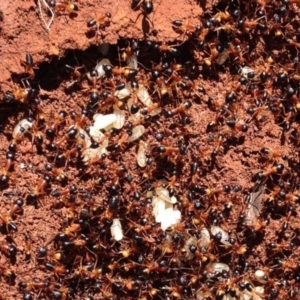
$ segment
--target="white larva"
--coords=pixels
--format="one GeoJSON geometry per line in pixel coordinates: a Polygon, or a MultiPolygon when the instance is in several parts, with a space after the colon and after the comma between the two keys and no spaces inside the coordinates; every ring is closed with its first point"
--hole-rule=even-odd
{"type": "Polygon", "coordinates": [[[268,282],[268,278],[265,272],[261,270],[256,270],[254,274],[255,278],[258,282],[262,284],[266,284],[268,282]]]}
{"type": "Polygon", "coordinates": [[[117,107],[119,106],[114,105],[114,114],[116,117],[116,121],[112,123],[112,127],[116,129],[120,129],[124,126],[125,120],[125,111],[123,110],[121,110],[117,107]]]}
{"type": "Polygon", "coordinates": [[[147,145],[144,141],[140,140],[138,149],[137,154],[137,164],[142,168],[146,166],[147,162],[146,151],[147,145]]]}
{"type": "Polygon", "coordinates": [[[103,65],[109,65],[111,64],[109,59],[103,58],[105,59],[100,60],[100,62],[96,65],[95,69],[98,73],[98,78],[101,78],[105,76],[105,72],[103,68],[103,65]]]}
{"type": "Polygon", "coordinates": [[[162,221],[161,222],[161,226],[162,230],[166,230],[170,227],[175,225],[179,223],[181,219],[181,212],[178,210],[174,210],[173,205],[167,202],[165,202],[165,209],[163,213],[162,221]]]}
{"type": "Polygon", "coordinates": [[[148,115],[152,116],[152,117],[157,115],[161,113],[162,110],[161,107],[158,107],[154,109],[150,112],[149,113],[148,115]]]}
{"type": "Polygon", "coordinates": [[[128,117],[128,121],[134,124],[135,123],[143,123],[144,119],[144,115],[143,115],[139,112],[135,113],[137,114],[131,115],[128,117]]]}
{"type": "Polygon", "coordinates": [[[202,227],[200,234],[201,232],[201,236],[198,242],[198,244],[200,248],[202,247],[207,248],[210,242],[210,235],[208,229],[204,227],[203,229],[202,227]]]}
{"type": "Polygon", "coordinates": [[[112,237],[115,241],[121,241],[123,238],[123,232],[121,223],[119,219],[115,218],[114,220],[113,218],[113,223],[110,228],[111,233],[112,237]]]}
{"type": "Polygon", "coordinates": [[[22,119],[22,120],[18,122],[18,123],[14,128],[12,135],[14,139],[19,137],[23,135],[26,131],[28,131],[32,128],[33,124],[33,122],[30,122],[26,119],[22,119]]]}
{"type": "Polygon", "coordinates": [[[225,49],[216,60],[216,63],[219,65],[223,65],[225,63],[229,56],[229,51],[226,49],[225,49]]]}
{"type": "Polygon", "coordinates": [[[94,159],[98,157],[101,157],[102,154],[106,154],[107,152],[106,148],[108,145],[108,140],[109,139],[105,138],[101,145],[97,148],[87,148],[83,151],[82,155],[83,157],[82,161],[86,163],[93,160],[94,159]]]}
{"type": "Polygon", "coordinates": [[[140,101],[146,106],[148,107],[152,105],[153,103],[149,94],[147,90],[144,85],[139,85],[139,88],[137,92],[137,96],[140,101]]]}
{"type": "Polygon", "coordinates": [[[165,208],[166,204],[166,202],[161,199],[157,197],[153,197],[152,200],[152,204],[153,208],[152,213],[155,218],[155,222],[157,223],[161,223],[164,217],[165,208]]]}
{"type": "Polygon", "coordinates": [[[257,294],[264,294],[264,287],[260,286],[257,286],[253,288],[254,292],[252,292],[246,289],[241,293],[240,298],[242,300],[262,300],[262,298],[257,294]]]}
{"type": "Polygon", "coordinates": [[[141,137],[144,133],[145,131],[145,127],[143,125],[139,125],[135,127],[132,130],[132,135],[128,138],[127,142],[132,142],[136,140],[141,137]]]}
{"type": "Polygon", "coordinates": [[[103,139],[104,135],[104,134],[93,126],[92,125],[89,129],[89,134],[93,139],[94,141],[99,142],[103,139]]]}
{"type": "Polygon", "coordinates": [[[195,255],[195,253],[191,252],[191,248],[190,248],[192,245],[197,246],[197,239],[195,237],[191,237],[185,241],[184,250],[185,250],[185,254],[183,258],[182,259],[187,261],[193,259],[195,255]]]}
{"type": "Polygon", "coordinates": [[[93,117],[93,118],[95,122],[93,126],[96,130],[100,130],[105,128],[109,126],[115,122],[116,120],[117,122],[117,116],[114,114],[109,114],[105,115],[101,114],[95,114],[93,117]]]}
{"type": "Polygon", "coordinates": [[[241,68],[240,74],[243,76],[247,76],[249,72],[250,73],[255,71],[254,70],[246,66],[245,66],[241,68]]]}
{"type": "Polygon", "coordinates": [[[116,90],[114,94],[114,96],[121,100],[130,96],[131,94],[130,90],[126,87],[124,87],[124,88],[120,90],[116,90]]]}
{"type": "MultiPolygon", "coordinates": [[[[103,65],[109,65],[111,64],[109,60],[105,58],[101,60],[99,60],[101,61],[96,64],[98,65],[96,65],[94,70],[98,71],[97,72],[97,77],[95,78],[99,79],[104,77],[105,76],[105,72],[103,68],[103,65]]],[[[91,81],[92,81],[92,77],[90,73],[88,71],[87,76],[87,78],[91,81]]]]}
{"type": "Polygon", "coordinates": [[[219,233],[221,234],[221,238],[220,242],[224,245],[227,246],[231,246],[231,245],[228,241],[229,237],[228,233],[224,231],[221,227],[217,226],[211,226],[211,232],[213,236],[217,235],[219,233]]]}
{"type": "Polygon", "coordinates": [[[78,134],[76,137],[77,141],[84,141],[85,145],[86,148],[90,147],[91,143],[92,143],[90,137],[84,129],[80,128],[79,127],[78,134]]]}
{"type": "Polygon", "coordinates": [[[229,272],[230,270],[229,266],[227,264],[221,263],[212,263],[209,265],[209,269],[213,270],[215,272],[222,273],[224,271],[229,272]]]}

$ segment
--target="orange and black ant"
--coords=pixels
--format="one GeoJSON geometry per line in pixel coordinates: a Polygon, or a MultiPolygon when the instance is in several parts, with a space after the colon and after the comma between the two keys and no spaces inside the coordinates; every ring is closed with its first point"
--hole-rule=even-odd
{"type": "Polygon", "coordinates": [[[1,224],[6,226],[7,231],[8,233],[10,228],[11,229],[15,231],[17,231],[17,227],[13,221],[13,217],[18,213],[22,213],[23,211],[23,207],[22,209],[23,204],[23,200],[21,199],[17,199],[14,203],[11,209],[6,213],[4,213],[0,214],[0,222],[1,224]]]}
{"type": "Polygon", "coordinates": [[[37,90],[30,87],[26,88],[22,88],[16,84],[14,84],[12,90],[12,92],[9,92],[5,94],[4,99],[7,102],[13,102],[15,101],[23,103],[27,102],[35,96],[36,96],[38,91],[37,90]]]}
{"type": "Polygon", "coordinates": [[[76,15],[78,10],[79,10],[77,5],[75,3],[71,2],[67,3],[68,2],[57,2],[54,0],[50,0],[49,5],[50,7],[55,9],[56,11],[61,12],[65,12],[69,14],[70,16],[74,16],[76,15]]]}
{"type": "Polygon", "coordinates": [[[140,7],[142,7],[142,10],[138,15],[135,21],[131,21],[135,23],[136,23],[140,16],[143,15],[142,26],[142,28],[144,32],[144,34],[147,34],[149,32],[150,28],[150,24],[154,27],[153,23],[149,18],[148,16],[153,12],[153,8],[154,9],[152,0],[133,0],[132,3],[131,7],[133,10],[137,10],[140,7]],[[147,20],[148,24],[146,22],[147,20]]]}
{"type": "Polygon", "coordinates": [[[197,29],[197,26],[195,26],[186,21],[187,22],[180,20],[174,20],[176,21],[172,21],[172,26],[175,32],[181,34],[183,40],[186,35],[190,35],[194,34],[196,29],[197,29]]]}
{"type": "Polygon", "coordinates": [[[29,75],[28,76],[26,79],[33,79],[35,76],[34,68],[34,64],[32,56],[30,53],[26,53],[25,57],[25,61],[20,61],[22,67],[23,65],[24,69],[24,72],[29,75]]]}
{"type": "Polygon", "coordinates": [[[97,33],[100,29],[103,29],[108,26],[110,25],[111,21],[111,13],[109,12],[107,12],[103,15],[101,15],[95,18],[96,19],[91,19],[91,20],[87,22],[87,27],[90,28],[96,28],[97,33]]]}
{"type": "Polygon", "coordinates": [[[277,165],[269,166],[266,171],[262,171],[257,174],[256,175],[256,179],[259,181],[265,180],[266,179],[274,174],[282,174],[282,173],[284,169],[284,165],[282,164],[275,164],[277,165]]]}

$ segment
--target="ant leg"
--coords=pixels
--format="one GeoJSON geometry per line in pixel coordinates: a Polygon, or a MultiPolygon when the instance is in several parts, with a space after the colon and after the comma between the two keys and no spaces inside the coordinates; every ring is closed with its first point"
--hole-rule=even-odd
{"type": "Polygon", "coordinates": [[[134,10],[136,10],[140,7],[141,3],[145,0],[141,0],[136,4],[132,3],[131,8],[134,10]]]}
{"type": "Polygon", "coordinates": [[[140,12],[137,17],[135,21],[134,22],[131,18],[130,21],[131,21],[135,24],[139,18],[143,13],[144,12],[140,12]]]}

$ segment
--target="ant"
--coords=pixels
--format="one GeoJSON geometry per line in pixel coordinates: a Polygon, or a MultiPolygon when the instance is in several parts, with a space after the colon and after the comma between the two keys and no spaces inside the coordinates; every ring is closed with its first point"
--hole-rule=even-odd
{"type": "Polygon", "coordinates": [[[68,237],[73,236],[73,235],[81,230],[81,228],[80,224],[76,223],[73,223],[65,229],[63,233],[64,234],[68,236],[68,237]]]}
{"type": "Polygon", "coordinates": [[[36,202],[40,196],[44,194],[46,188],[50,186],[51,182],[51,177],[47,175],[45,175],[44,178],[40,184],[34,188],[33,192],[32,192],[27,196],[27,200],[33,200],[31,201],[36,202]]]}
{"type": "Polygon", "coordinates": [[[211,67],[214,61],[216,61],[218,65],[219,64],[220,64],[218,60],[219,56],[220,56],[220,52],[217,50],[216,46],[213,47],[209,46],[209,50],[210,54],[209,57],[204,58],[203,60],[204,64],[208,67],[211,67]]]}
{"type": "Polygon", "coordinates": [[[261,151],[269,161],[275,161],[276,159],[281,157],[282,155],[279,150],[280,149],[268,148],[262,148],[261,151]]]}
{"type": "Polygon", "coordinates": [[[97,82],[98,72],[95,70],[94,70],[89,73],[88,77],[90,80],[92,88],[90,91],[90,102],[92,105],[97,104],[100,98],[100,94],[98,89],[97,88],[97,82]]]}
{"type": "Polygon", "coordinates": [[[13,165],[13,162],[15,157],[15,153],[13,152],[7,152],[6,155],[6,163],[4,169],[1,173],[0,178],[0,184],[5,185],[8,183],[9,177],[9,173],[13,165]]]}
{"type": "Polygon", "coordinates": [[[65,255],[61,252],[48,251],[47,248],[43,247],[39,247],[37,252],[38,260],[41,261],[45,261],[47,258],[47,260],[56,262],[57,261],[61,261],[65,259],[66,257],[66,255],[65,255]]]}
{"type": "Polygon", "coordinates": [[[166,54],[168,52],[172,54],[174,56],[179,56],[181,53],[176,47],[180,46],[180,44],[178,45],[168,45],[165,43],[160,44],[162,45],[154,44],[149,41],[147,41],[147,45],[150,47],[154,47],[153,48],[158,50],[164,54],[166,54]]]}
{"type": "Polygon", "coordinates": [[[292,251],[295,246],[296,245],[292,242],[288,243],[286,242],[284,242],[279,244],[277,243],[271,243],[266,246],[270,249],[272,249],[270,250],[274,252],[287,251],[292,251]]]}
{"type": "Polygon", "coordinates": [[[275,202],[281,191],[280,187],[277,186],[276,185],[268,196],[266,200],[266,202],[268,205],[272,205],[274,202],[275,204],[275,202]]]}
{"type": "Polygon", "coordinates": [[[132,79],[137,75],[137,70],[129,67],[114,67],[112,70],[112,74],[115,75],[123,75],[127,78],[132,79]]]}
{"type": "Polygon", "coordinates": [[[46,130],[46,135],[49,137],[54,137],[55,133],[56,133],[59,126],[60,125],[64,123],[67,115],[68,114],[64,111],[63,110],[59,112],[58,113],[53,110],[51,110],[48,119],[50,121],[48,125],[47,123],[46,130]]]}
{"type": "Polygon", "coordinates": [[[220,22],[223,21],[227,22],[231,21],[233,17],[231,16],[227,10],[228,7],[227,7],[224,12],[220,11],[216,13],[213,17],[218,23],[222,23],[220,22]]]}
{"type": "Polygon", "coordinates": [[[237,24],[237,28],[242,30],[248,33],[251,29],[254,29],[260,27],[259,24],[263,24],[257,22],[266,16],[263,16],[253,21],[247,20],[244,18],[240,19],[237,24]]]}
{"type": "Polygon", "coordinates": [[[46,263],[45,264],[45,268],[50,271],[53,272],[56,277],[65,276],[68,272],[69,274],[69,270],[65,267],[61,265],[54,265],[48,262],[46,263]]]}
{"type": "Polygon", "coordinates": [[[211,156],[215,158],[218,154],[222,154],[226,152],[226,141],[227,141],[226,137],[222,134],[219,133],[218,135],[213,137],[214,144],[214,148],[212,152],[211,151],[211,156]]]}
{"type": "Polygon", "coordinates": [[[31,291],[35,291],[37,289],[42,290],[46,289],[47,290],[50,286],[50,282],[46,281],[42,281],[41,279],[34,277],[32,281],[24,282],[26,281],[20,281],[18,284],[19,288],[23,290],[31,291]]]}
{"type": "Polygon", "coordinates": [[[123,51],[121,55],[121,61],[123,61],[127,63],[127,65],[135,69],[137,69],[137,58],[139,46],[138,42],[136,40],[132,40],[131,44],[130,46],[130,42],[128,42],[128,46],[119,50],[123,51]]]}
{"type": "Polygon", "coordinates": [[[241,46],[241,45],[234,46],[232,43],[229,43],[229,52],[234,56],[234,60],[238,60],[239,63],[242,64],[245,62],[244,54],[248,53],[247,52],[247,50],[243,52],[241,46]]]}
{"type": "Polygon", "coordinates": [[[111,13],[109,12],[107,12],[103,15],[98,16],[96,19],[91,19],[91,20],[87,22],[87,27],[90,28],[94,27],[96,32],[98,33],[101,30],[99,29],[104,29],[104,28],[109,26],[111,22],[111,13]]]}
{"type": "Polygon", "coordinates": [[[184,39],[185,35],[190,35],[194,33],[197,27],[195,28],[196,27],[188,22],[185,22],[181,20],[174,20],[176,21],[172,21],[172,26],[175,31],[176,32],[180,33],[183,37],[182,39],[184,39]]]}
{"type": "Polygon", "coordinates": [[[63,183],[65,183],[68,179],[67,174],[60,168],[56,168],[49,164],[47,164],[46,169],[47,167],[47,171],[51,172],[51,173],[54,177],[56,181],[63,183]]]}
{"type": "Polygon", "coordinates": [[[0,214],[0,221],[2,224],[3,226],[5,223],[6,227],[8,233],[10,228],[15,231],[17,231],[17,226],[14,224],[13,219],[16,213],[22,213],[23,211],[23,207],[22,209],[23,204],[23,200],[21,199],[17,199],[14,203],[11,209],[10,209],[8,213],[0,214]]]}
{"type": "Polygon", "coordinates": [[[231,251],[229,252],[233,252],[238,255],[244,255],[247,251],[247,247],[245,246],[240,245],[235,238],[230,237],[228,241],[231,245],[231,247],[230,245],[231,251]]]}
{"type": "Polygon", "coordinates": [[[282,123],[281,124],[283,123],[284,124],[283,127],[284,131],[288,131],[291,127],[291,123],[292,123],[295,117],[295,112],[291,111],[290,111],[284,115],[284,119],[282,123]]]}
{"type": "Polygon", "coordinates": [[[20,61],[22,67],[24,67],[26,75],[27,73],[29,77],[24,79],[33,79],[35,76],[34,68],[33,66],[34,64],[32,56],[30,53],[26,53],[25,57],[25,61],[20,61]]]}
{"type": "Polygon", "coordinates": [[[225,185],[222,187],[211,188],[207,187],[200,187],[199,190],[200,194],[204,196],[210,197],[213,196],[213,197],[217,196],[221,194],[228,194],[230,191],[230,186],[226,185],[225,185]]]}
{"type": "Polygon", "coordinates": [[[268,105],[264,105],[257,107],[253,108],[249,108],[246,112],[252,115],[250,119],[247,120],[247,122],[250,122],[253,118],[257,119],[255,120],[260,123],[265,121],[267,117],[267,116],[262,114],[263,111],[267,111],[269,108],[269,106],[268,105]]]}
{"type": "Polygon", "coordinates": [[[55,9],[60,12],[65,12],[69,13],[70,17],[72,15],[76,15],[78,10],[79,10],[77,5],[76,4],[71,2],[67,3],[57,2],[54,0],[50,0],[49,6],[55,9]]]}
{"type": "Polygon", "coordinates": [[[160,108],[158,103],[154,103],[149,106],[145,108],[143,108],[140,110],[141,114],[146,115],[148,114],[149,115],[153,116],[159,114],[161,110],[161,108],[160,108]]]}
{"type": "Polygon", "coordinates": [[[4,97],[5,101],[8,102],[17,101],[23,103],[24,103],[36,96],[38,91],[34,89],[30,88],[22,88],[15,84],[14,83],[11,93],[6,93],[4,97]]]}
{"type": "Polygon", "coordinates": [[[300,43],[298,43],[293,40],[286,38],[286,42],[291,46],[293,46],[297,48],[298,49],[300,49],[300,43]]]}
{"type": "Polygon", "coordinates": [[[13,270],[6,268],[5,268],[1,266],[0,269],[0,275],[4,276],[9,282],[10,283],[12,284],[14,281],[16,277],[16,276],[13,270]]]}
{"type": "Polygon", "coordinates": [[[72,82],[67,85],[67,88],[69,88],[73,86],[74,84],[78,84],[80,85],[84,77],[84,76],[79,70],[83,69],[86,66],[81,66],[73,67],[67,64],[65,66],[67,72],[71,74],[72,82]]]}
{"type": "Polygon", "coordinates": [[[191,108],[192,104],[191,101],[188,100],[183,103],[181,103],[178,107],[171,110],[166,111],[166,117],[171,117],[176,114],[182,114],[190,108],[191,108]]]}
{"type": "Polygon", "coordinates": [[[28,261],[29,261],[32,255],[31,253],[31,249],[32,241],[31,236],[28,232],[24,237],[25,237],[25,245],[24,250],[25,248],[25,260],[28,261]]]}
{"type": "Polygon", "coordinates": [[[258,181],[265,179],[274,174],[282,174],[284,167],[284,165],[282,164],[276,164],[276,165],[269,167],[268,167],[266,171],[262,171],[257,174],[256,176],[258,181]]]}
{"type": "Polygon", "coordinates": [[[210,31],[210,29],[208,28],[202,28],[199,24],[198,27],[197,25],[193,34],[196,39],[198,42],[198,46],[199,48],[203,48],[204,46],[204,41],[206,37],[210,31]]]}
{"type": "Polygon", "coordinates": [[[163,78],[164,77],[157,77],[155,81],[156,85],[155,86],[155,90],[158,94],[160,98],[163,98],[172,95],[172,90],[167,87],[163,78]]]}
{"type": "Polygon", "coordinates": [[[0,251],[6,255],[6,256],[11,258],[15,258],[17,254],[17,247],[13,244],[8,244],[7,242],[1,241],[0,244],[0,251]]]}
{"type": "Polygon", "coordinates": [[[251,234],[254,235],[257,233],[261,232],[266,228],[269,223],[269,222],[268,218],[267,220],[257,220],[251,224],[244,224],[250,231],[251,234]]]}
{"type": "Polygon", "coordinates": [[[300,263],[298,261],[297,263],[285,260],[277,260],[278,264],[273,266],[272,268],[279,267],[283,268],[284,272],[284,274],[287,270],[296,271],[298,272],[300,267],[300,263]]]}
{"type": "Polygon", "coordinates": [[[226,120],[226,125],[227,125],[233,130],[244,132],[246,132],[248,129],[248,127],[243,120],[239,119],[234,120],[234,119],[230,120],[226,120]]]}

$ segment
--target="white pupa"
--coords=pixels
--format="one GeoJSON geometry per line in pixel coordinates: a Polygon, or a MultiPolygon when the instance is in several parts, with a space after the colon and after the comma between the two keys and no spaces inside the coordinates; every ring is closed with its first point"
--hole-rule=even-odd
{"type": "Polygon", "coordinates": [[[140,101],[146,106],[148,107],[152,105],[153,103],[149,94],[147,90],[144,85],[139,85],[139,88],[137,92],[137,96],[140,101]]]}
{"type": "Polygon", "coordinates": [[[105,115],[101,114],[95,114],[93,117],[94,121],[95,121],[93,126],[96,130],[100,130],[103,129],[108,126],[112,124],[117,120],[117,116],[114,114],[109,114],[105,115]]]}
{"type": "Polygon", "coordinates": [[[123,238],[123,232],[121,223],[119,219],[115,218],[114,220],[113,218],[113,223],[110,228],[111,233],[112,237],[115,241],[121,241],[123,238]]]}
{"type": "Polygon", "coordinates": [[[146,144],[144,141],[140,140],[138,149],[137,154],[137,163],[141,168],[145,167],[147,163],[146,150],[147,145],[146,144]]]}
{"type": "Polygon", "coordinates": [[[144,133],[145,131],[145,127],[143,125],[139,125],[135,127],[132,130],[132,135],[130,136],[129,137],[127,141],[130,142],[132,142],[136,140],[141,137],[144,133]]]}

